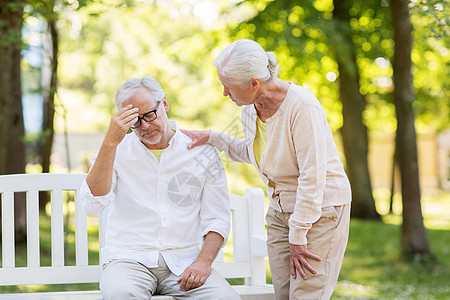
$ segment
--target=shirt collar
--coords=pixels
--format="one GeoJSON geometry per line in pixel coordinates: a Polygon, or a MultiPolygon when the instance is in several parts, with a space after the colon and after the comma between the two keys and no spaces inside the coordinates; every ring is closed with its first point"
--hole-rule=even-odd
{"type": "Polygon", "coordinates": [[[169,148],[173,148],[177,145],[178,141],[180,138],[180,131],[177,123],[173,120],[168,120],[168,130],[172,130],[173,129],[175,130],[175,134],[174,135],[169,141],[169,146],[165,149],[169,148]]]}

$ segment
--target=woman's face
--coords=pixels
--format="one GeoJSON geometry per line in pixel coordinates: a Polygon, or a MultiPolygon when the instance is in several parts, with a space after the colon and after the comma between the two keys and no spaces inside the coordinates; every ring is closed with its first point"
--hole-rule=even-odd
{"type": "Polygon", "coordinates": [[[255,98],[255,94],[252,88],[251,84],[246,85],[242,85],[233,83],[228,79],[224,77],[218,72],[218,76],[224,88],[223,93],[224,97],[228,96],[237,106],[248,105],[254,103],[255,98]]]}

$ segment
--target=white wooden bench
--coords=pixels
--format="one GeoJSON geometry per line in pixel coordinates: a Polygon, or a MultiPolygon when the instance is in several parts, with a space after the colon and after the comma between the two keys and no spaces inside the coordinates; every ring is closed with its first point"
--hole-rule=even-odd
{"type": "MultiPolygon", "coordinates": [[[[2,231],[0,282],[0,292],[2,286],[86,283],[99,283],[102,267],[97,264],[90,264],[88,260],[88,236],[87,225],[88,217],[80,205],[78,190],[86,174],[17,174],[0,176],[1,211],[2,231]],[[26,192],[27,244],[27,266],[16,266],[15,259],[14,212],[14,194],[20,192],[26,192]],[[39,210],[39,191],[51,191],[51,266],[41,266],[40,259],[39,210]],[[75,258],[76,262],[74,266],[66,265],[64,257],[64,208],[63,201],[65,191],[74,191],[75,215],[74,219],[75,235],[75,258]]],[[[245,285],[233,286],[244,299],[274,299],[273,287],[266,284],[266,254],[264,216],[264,195],[262,190],[258,188],[248,188],[242,197],[230,193],[232,221],[232,228],[233,262],[224,262],[222,251],[218,256],[213,266],[226,278],[244,278],[245,285]]],[[[0,294],[0,299],[103,299],[99,290],[93,291],[30,293],[0,294]]],[[[99,217],[99,240],[100,248],[103,243],[104,229],[106,218],[99,217]]],[[[151,299],[174,299],[166,296],[155,296],[151,299]]]]}

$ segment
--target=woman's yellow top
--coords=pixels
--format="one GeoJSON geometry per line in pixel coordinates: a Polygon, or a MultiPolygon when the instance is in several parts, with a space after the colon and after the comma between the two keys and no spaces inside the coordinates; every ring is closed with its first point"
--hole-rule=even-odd
{"type": "MultiPolygon", "coordinates": [[[[258,117],[257,116],[256,127],[256,132],[253,146],[254,150],[255,159],[258,166],[259,168],[260,164],[260,161],[267,144],[267,125],[258,117]]],[[[273,182],[269,179],[268,180],[268,185],[273,188],[275,186],[273,182]]],[[[267,174],[263,174],[266,176],[267,178],[267,174]]]]}
{"type": "Polygon", "coordinates": [[[258,166],[259,168],[261,158],[267,143],[267,127],[266,123],[262,122],[260,118],[258,117],[257,116],[256,123],[256,133],[253,146],[254,150],[255,159],[258,166]]]}

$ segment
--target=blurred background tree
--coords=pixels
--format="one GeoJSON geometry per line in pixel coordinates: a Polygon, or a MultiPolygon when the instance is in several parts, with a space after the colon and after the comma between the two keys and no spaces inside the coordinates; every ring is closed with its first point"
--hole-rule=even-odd
{"type": "MultiPolygon", "coordinates": [[[[23,24],[23,12],[25,4],[23,1],[0,1],[0,108],[0,174],[25,173],[25,150],[24,139],[25,133],[23,119],[21,83],[21,51],[23,46],[21,32],[23,24]]],[[[26,225],[25,220],[25,203],[23,194],[18,194],[15,200],[15,227],[16,239],[20,241],[25,238],[26,225]]]]}
{"type": "Polygon", "coordinates": [[[411,71],[412,34],[413,29],[411,24],[408,4],[409,0],[393,0],[391,7],[395,45],[394,49],[393,66],[394,90],[394,101],[396,109],[397,121],[396,148],[400,168],[401,178],[403,212],[402,235],[402,253],[406,256],[411,256],[416,259],[426,259],[431,256],[431,252],[425,227],[423,223],[423,219],[421,207],[421,196],[419,180],[418,160],[415,124],[415,115],[413,104],[416,99],[413,84],[413,79],[411,71]]]}
{"type": "MultiPolygon", "coordinates": [[[[43,112],[42,123],[42,128],[36,141],[37,147],[36,147],[38,159],[41,163],[43,173],[50,173],[50,161],[54,137],[55,100],[58,84],[58,73],[59,51],[60,44],[59,39],[60,34],[57,25],[61,14],[67,14],[67,12],[78,10],[86,5],[86,0],[69,2],[57,0],[43,1],[27,0],[27,10],[25,18],[40,19],[45,25],[43,31],[42,53],[43,59],[47,65],[45,69],[40,70],[40,76],[38,76],[38,82],[34,85],[38,87],[34,92],[40,93],[43,99],[42,112],[43,112]]],[[[49,200],[49,196],[47,192],[40,192],[40,202],[38,203],[42,212],[49,200]]]]}

